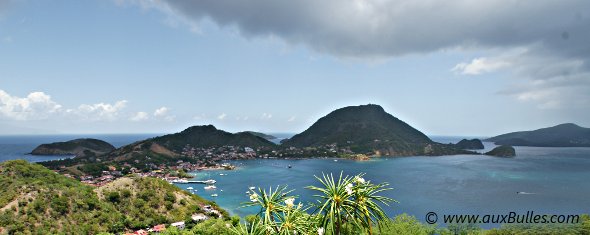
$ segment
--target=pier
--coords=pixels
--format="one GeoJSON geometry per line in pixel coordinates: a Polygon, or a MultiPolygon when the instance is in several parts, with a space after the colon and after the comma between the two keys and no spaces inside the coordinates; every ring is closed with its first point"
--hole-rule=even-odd
{"type": "Polygon", "coordinates": [[[201,184],[214,184],[217,182],[214,180],[211,179],[203,181],[195,180],[177,180],[171,181],[171,183],[186,184],[192,183],[201,184]]]}

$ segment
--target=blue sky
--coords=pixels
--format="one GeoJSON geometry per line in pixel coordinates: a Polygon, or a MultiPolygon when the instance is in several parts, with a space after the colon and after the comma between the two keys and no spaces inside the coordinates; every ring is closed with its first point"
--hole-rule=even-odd
{"type": "Polygon", "coordinates": [[[247,3],[221,0],[215,1],[18,1],[0,0],[0,134],[56,133],[166,133],[179,131],[191,125],[212,124],[227,131],[301,132],[320,117],[339,107],[372,103],[382,105],[387,111],[427,134],[486,136],[512,131],[533,129],[569,122],[590,127],[590,87],[588,75],[589,45],[589,25],[588,3],[584,1],[545,2],[517,7],[501,1],[482,1],[481,6],[453,2],[442,7],[431,1],[309,1],[290,2],[254,0],[247,3]]]}

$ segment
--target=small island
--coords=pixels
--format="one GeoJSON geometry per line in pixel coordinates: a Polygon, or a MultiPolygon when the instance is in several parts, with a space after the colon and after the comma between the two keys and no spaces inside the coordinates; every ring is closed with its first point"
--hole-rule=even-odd
{"type": "Polygon", "coordinates": [[[58,142],[47,144],[42,144],[35,148],[30,154],[33,155],[74,155],[78,157],[96,156],[108,153],[116,149],[114,146],[104,141],[96,139],[88,138],[81,139],[76,139],[64,142],[58,142]]]}
{"type": "Polygon", "coordinates": [[[505,145],[503,145],[495,148],[490,151],[486,152],[485,155],[500,157],[512,157],[516,156],[516,153],[514,147],[505,145]]]}

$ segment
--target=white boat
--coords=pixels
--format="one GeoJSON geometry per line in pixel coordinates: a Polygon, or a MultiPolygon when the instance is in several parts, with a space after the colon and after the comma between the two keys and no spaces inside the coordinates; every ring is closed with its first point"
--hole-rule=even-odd
{"type": "Polygon", "coordinates": [[[219,190],[222,192],[223,192],[223,189],[219,190]]]}
{"type": "Polygon", "coordinates": [[[209,186],[205,186],[204,189],[207,190],[211,190],[216,189],[216,186],[214,185],[207,185],[209,186]]]}
{"type": "Polygon", "coordinates": [[[210,196],[215,197],[219,196],[217,195],[219,194],[213,194],[210,196]]]}
{"type": "Polygon", "coordinates": [[[210,179],[203,182],[206,184],[214,184],[217,182],[215,181],[216,180],[210,179]]]}
{"type": "Polygon", "coordinates": [[[253,186],[248,188],[251,190],[255,190],[255,187],[253,186]]]}
{"type": "Polygon", "coordinates": [[[188,187],[187,190],[193,190],[195,188],[191,187],[188,187]]]}
{"type": "Polygon", "coordinates": [[[218,175],[223,176],[227,174],[225,174],[221,173],[218,175]]]}
{"type": "Polygon", "coordinates": [[[335,159],[334,158],[334,162],[337,162],[339,160],[335,159]]]}

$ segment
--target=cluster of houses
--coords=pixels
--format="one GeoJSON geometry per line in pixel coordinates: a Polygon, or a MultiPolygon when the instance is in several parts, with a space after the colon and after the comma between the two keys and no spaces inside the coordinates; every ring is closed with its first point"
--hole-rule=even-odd
{"type": "Polygon", "coordinates": [[[107,171],[102,171],[101,176],[97,177],[95,177],[91,175],[85,175],[80,177],[81,182],[92,186],[101,186],[106,184],[122,176],[123,176],[122,172],[117,170],[114,166],[109,166],[109,170],[107,171]]]}
{"type": "MultiPolygon", "coordinates": [[[[163,164],[157,165],[153,163],[147,163],[144,169],[140,170],[132,166],[128,163],[124,163],[121,169],[126,169],[126,173],[134,173],[141,176],[148,177],[155,177],[167,180],[172,180],[178,176],[172,173],[180,170],[189,171],[208,169],[233,169],[233,167],[225,164],[220,164],[221,161],[232,160],[260,158],[280,158],[321,157],[334,157],[340,154],[353,154],[349,147],[340,148],[335,144],[327,144],[322,146],[301,148],[291,147],[280,149],[273,149],[262,148],[256,149],[249,147],[224,146],[220,147],[201,148],[197,148],[187,145],[183,148],[181,156],[195,158],[195,161],[187,162],[180,160],[171,164],[163,164]]],[[[123,172],[110,165],[108,171],[103,171],[101,175],[97,177],[89,175],[80,176],[80,180],[84,183],[94,186],[102,186],[122,176],[123,172]]]]}
{"type": "Polygon", "coordinates": [[[213,161],[228,160],[249,159],[257,157],[257,151],[252,148],[248,147],[243,148],[236,146],[223,146],[219,147],[199,148],[192,147],[192,146],[188,144],[182,149],[181,155],[183,156],[200,159],[207,159],[213,161]]]}
{"type": "MultiPolygon", "coordinates": [[[[164,224],[160,224],[146,230],[142,229],[136,231],[132,233],[125,233],[125,235],[147,235],[151,233],[156,233],[156,234],[164,231],[165,229],[166,231],[166,225],[164,224]]],[[[172,223],[171,226],[176,227],[179,229],[184,229],[185,227],[185,223],[183,222],[175,222],[177,223],[172,223]]]]}
{"type": "MultiPolygon", "coordinates": [[[[141,229],[136,231],[132,233],[125,233],[125,235],[147,235],[151,233],[157,234],[166,230],[166,224],[160,224],[148,229],[141,229]]],[[[219,218],[222,218],[222,214],[218,210],[214,209],[209,205],[202,206],[202,208],[205,213],[212,214],[219,218]]],[[[192,220],[196,222],[201,222],[211,218],[203,213],[201,213],[191,215],[192,220]]],[[[181,230],[185,229],[186,225],[184,221],[175,222],[170,224],[170,226],[181,230]]]]}

